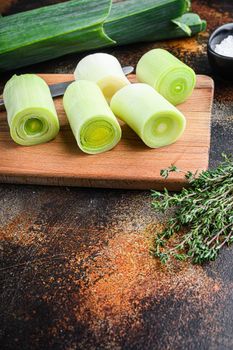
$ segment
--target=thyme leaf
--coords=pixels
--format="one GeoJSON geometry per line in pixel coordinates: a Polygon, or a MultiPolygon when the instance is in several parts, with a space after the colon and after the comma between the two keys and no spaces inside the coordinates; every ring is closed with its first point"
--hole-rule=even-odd
{"type": "MultiPolygon", "coordinates": [[[[195,264],[202,264],[205,262],[215,260],[223,246],[233,244],[233,158],[223,154],[223,161],[217,168],[204,171],[199,175],[189,172],[184,175],[191,186],[183,189],[179,194],[171,194],[165,189],[163,193],[155,191],[152,192],[153,200],[152,206],[156,211],[163,212],[170,208],[174,208],[175,210],[162,233],[156,234],[153,247],[151,253],[165,264],[172,258],[181,261],[190,260],[195,264]]],[[[161,176],[167,178],[173,172],[181,172],[176,166],[173,165],[169,168],[161,171],[161,176]]]]}

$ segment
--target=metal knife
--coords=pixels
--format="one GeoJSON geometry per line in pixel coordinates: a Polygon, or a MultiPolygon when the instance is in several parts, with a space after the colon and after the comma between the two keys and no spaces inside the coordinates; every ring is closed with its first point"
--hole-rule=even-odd
{"type": "MultiPolygon", "coordinates": [[[[63,96],[67,88],[73,81],[70,81],[66,82],[50,85],[49,86],[51,93],[52,97],[56,97],[63,96]]],[[[124,73],[126,76],[130,74],[134,71],[134,67],[132,66],[126,66],[122,68],[124,73]]],[[[2,98],[0,98],[0,110],[3,110],[4,108],[4,102],[2,98]]]]}

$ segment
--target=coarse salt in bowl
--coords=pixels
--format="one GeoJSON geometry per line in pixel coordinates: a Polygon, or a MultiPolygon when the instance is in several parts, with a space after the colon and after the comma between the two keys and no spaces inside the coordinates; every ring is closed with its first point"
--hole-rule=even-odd
{"type": "Polygon", "coordinates": [[[232,57],[233,59],[233,35],[228,35],[227,37],[220,42],[220,44],[217,44],[215,47],[215,52],[223,56],[232,57]]]}
{"type": "Polygon", "coordinates": [[[229,23],[222,26],[216,29],[210,37],[207,48],[209,61],[212,68],[215,74],[220,77],[224,79],[233,81],[233,23],[229,23]]]}

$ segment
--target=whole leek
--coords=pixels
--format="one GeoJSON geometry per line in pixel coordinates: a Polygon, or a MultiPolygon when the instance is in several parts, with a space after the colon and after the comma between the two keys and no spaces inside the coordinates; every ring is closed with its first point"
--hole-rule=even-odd
{"type": "Polygon", "coordinates": [[[72,130],[79,147],[84,152],[90,154],[98,154],[110,150],[117,145],[121,138],[121,128],[116,118],[107,103],[102,92],[96,83],[88,81],[80,80],[73,83],[69,86],[65,93],[63,101],[65,110],[72,130]]]}
{"type": "Polygon", "coordinates": [[[17,143],[21,145],[28,146],[44,143],[49,141],[56,137],[59,131],[59,121],[51,94],[48,86],[44,80],[36,75],[32,74],[19,75],[21,76],[14,75],[7,83],[4,89],[3,96],[4,101],[7,112],[7,117],[12,139],[17,143]]]}
{"type": "Polygon", "coordinates": [[[127,85],[131,83],[129,81],[126,77],[118,60],[113,56],[108,54],[102,53],[97,53],[95,54],[89,55],[82,59],[78,64],[74,74],[76,80],[87,80],[95,82],[101,89],[107,101],[110,102],[112,97],[118,90],[127,85]]]}
{"type": "Polygon", "coordinates": [[[70,53],[86,51],[116,45],[123,45],[138,42],[161,40],[176,37],[187,37],[205,29],[206,23],[193,13],[183,17],[189,8],[190,0],[127,0],[120,2],[112,3],[112,0],[71,0],[61,3],[2,17],[0,23],[0,71],[9,70],[62,56],[70,53]]]}
{"type": "Polygon", "coordinates": [[[196,76],[193,70],[171,54],[167,51],[162,49],[154,49],[145,54],[140,60],[137,66],[136,73],[139,81],[150,85],[169,101],[175,105],[179,104],[187,100],[187,99],[192,93],[196,83],[196,76]]]}
{"type": "Polygon", "coordinates": [[[146,145],[152,148],[156,148],[166,146],[173,143],[180,138],[184,131],[186,124],[186,120],[182,113],[180,112],[151,87],[146,84],[138,83],[136,84],[132,84],[123,88],[115,94],[111,102],[111,108],[115,115],[121,119],[133,129],[143,141],[146,145]]]}

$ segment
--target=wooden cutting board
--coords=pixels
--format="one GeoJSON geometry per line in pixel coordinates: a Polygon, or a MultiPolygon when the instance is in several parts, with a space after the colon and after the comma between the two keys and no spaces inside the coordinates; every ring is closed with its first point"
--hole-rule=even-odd
{"type": "MultiPolygon", "coordinates": [[[[160,176],[160,170],[174,164],[184,171],[200,171],[208,168],[210,141],[211,107],[212,108],[214,86],[213,81],[210,77],[199,75],[197,81],[197,85],[189,101],[177,107],[183,112],[187,119],[187,128],[182,138],[176,143],[170,146],[159,149],[150,149],[146,147],[134,132],[125,125],[122,125],[123,133],[123,138],[114,150],[100,155],[86,155],[79,150],[71,131],[63,109],[61,98],[56,99],[55,102],[61,125],[61,130],[56,139],[46,144],[30,147],[18,146],[11,140],[5,112],[0,112],[0,182],[7,183],[53,185],[111,188],[134,189],[162,189],[166,187],[171,190],[178,190],[187,183],[182,174],[172,174],[169,179],[165,180],[160,176]]],[[[41,75],[49,84],[72,80],[73,75],[50,75],[41,75]]],[[[135,75],[129,77],[132,82],[136,81],[135,75]]]]}

